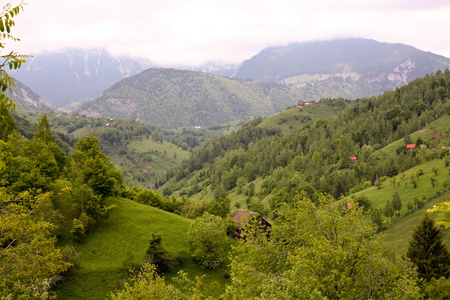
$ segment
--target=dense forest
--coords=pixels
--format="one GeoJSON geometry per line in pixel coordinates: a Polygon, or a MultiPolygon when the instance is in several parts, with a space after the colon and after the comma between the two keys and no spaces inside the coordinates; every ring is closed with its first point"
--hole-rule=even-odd
{"type": "MultiPolygon", "coordinates": [[[[228,218],[233,204],[228,196],[231,191],[247,195],[246,207],[271,220],[273,225],[269,232],[252,220],[241,233],[247,237],[233,246],[223,299],[269,299],[278,298],[293,299],[307,295],[320,299],[364,295],[375,299],[394,298],[414,298],[432,294],[448,281],[436,280],[441,276],[448,276],[448,267],[419,275],[419,280],[409,260],[387,259],[378,235],[379,225],[361,223],[367,203],[360,199],[348,199],[346,207],[337,198],[379,183],[383,177],[392,177],[422,162],[436,158],[448,159],[448,126],[437,132],[428,140],[411,140],[410,134],[449,114],[448,96],[450,81],[450,72],[446,70],[425,77],[381,96],[356,100],[356,104],[334,119],[320,119],[312,124],[299,119],[302,126],[287,132],[261,125],[262,117],[245,123],[239,130],[207,141],[177,168],[167,172],[167,182],[160,181],[163,196],[145,188],[125,186],[122,175],[100,149],[100,145],[119,149],[142,134],[156,140],[163,137],[141,123],[117,120],[108,127],[104,123],[109,119],[93,119],[74,115],[75,125],[70,132],[85,128],[88,122],[102,140],[91,135],[76,140],[65,134],[53,134],[50,123],[55,127],[73,124],[69,115],[54,116],[51,123],[45,114],[41,116],[36,126],[22,117],[16,124],[7,106],[2,104],[3,127],[1,140],[2,254],[0,258],[2,295],[18,298],[44,298],[56,295],[52,281],[71,274],[78,263],[77,245],[89,235],[105,226],[105,222],[118,207],[110,199],[121,205],[127,201],[123,197],[195,220],[188,231],[192,261],[206,269],[221,268],[227,254],[225,250],[230,242],[225,236],[236,231],[236,225],[228,218]],[[404,141],[394,151],[394,155],[388,157],[377,151],[399,139],[404,141]],[[413,143],[421,147],[411,151],[406,146],[413,143]],[[17,132],[18,126],[27,128],[22,135],[17,132]],[[262,178],[258,189],[253,182],[258,178],[262,178]],[[383,271],[383,280],[376,276],[383,271]]],[[[151,233],[144,261],[131,263],[143,268],[110,297],[117,299],[133,299],[141,293],[150,299],[181,297],[186,299],[211,297],[200,277],[195,283],[184,273],[167,283],[161,278],[163,270],[172,272],[188,260],[185,252],[169,252],[158,233],[151,233]]],[[[324,99],[321,105],[345,107],[345,99],[324,99]]],[[[443,246],[441,264],[448,266],[448,254],[443,246]]],[[[411,260],[421,255],[412,253],[411,260]]]]}
{"type": "MultiPolygon", "coordinates": [[[[426,160],[446,156],[448,152],[444,146],[448,146],[448,127],[442,132],[436,132],[432,140],[411,140],[410,133],[420,130],[433,121],[450,113],[450,104],[447,100],[449,95],[450,81],[450,71],[446,69],[416,80],[407,85],[385,93],[381,96],[360,99],[357,105],[340,114],[336,119],[319,119],[312,125],[308,124],[291,133],[286,134],[257,127],[261,118],[248,123],[238,131],[206,142],[201,148],[193,152],[189,159],[167,174],[168,181],[160,190],[169,196],[174,191],[191,196],[196,194],[203,195],[212,191],[216,198],[224,197],[232,191],[246,193],[254,204],[254,209],[266,215],[282,203],[290,201],[299,191],[306,191],[312,198],[316,192],[328,193],[337,198],[373,185],[383,177],[392,177],[426,160]],[[380,156],[379,149],[401,138],[404,142],[389,159],[380,156]],[[265,178],[256,194],[251,182],[258,178],[265,178]],[[263,208],[260,201],[270,194],[270,207],[263,208]],[[414,143],[420,147],[410,151],[405,146],[414,143]]],[[[336,100],[330,102],[337,106],[341,100],[336,100]]]]}

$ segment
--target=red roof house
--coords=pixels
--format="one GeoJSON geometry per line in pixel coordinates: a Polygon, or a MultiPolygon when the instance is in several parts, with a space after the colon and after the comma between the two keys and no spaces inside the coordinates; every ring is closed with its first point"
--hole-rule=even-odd
{"type": "Polygon", "coordinates": [[[348,158],[354,163],[358,162],[357,161],[357,157],[355,156],[351,157],[348,158]]]}
{"type": "Polygon", "coordinates": [[[407,144],[406,148],[407,146],[407,149],[414,149],[416,146],[416,144],[407,144]]]}

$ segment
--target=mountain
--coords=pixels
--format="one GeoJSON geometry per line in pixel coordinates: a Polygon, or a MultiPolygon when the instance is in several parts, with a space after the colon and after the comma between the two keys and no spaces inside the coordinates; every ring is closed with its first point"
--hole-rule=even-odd
{"type": "Polygon", "coordinates": [[[11,92],[7,92],[8,96],[19,106],[16,107],[26,110],[50,110],[48,106],[45,104],[44,99],[37,94],[27,86],[20,81],[16,80],[15,85],[16,83],[16,88],[11,88],[11,92]]]}
{"type": "Polygon", "coordinates": [[[83,99],[92,99],[99,96],[102,92],[116,82],[128,76],[137,74],[152,65],[149,61],[142,59],[136,59],[124,56],[120,57],[114,57],[104,49],[90,49],[86,50],[73,48],[69,48],[61,52],[39,54],[32,58],[28,59],[21,69],[10,73],[16,78],[26,84],[40,95],[53,106],[57,107],[66,104],[71,101],[75,101],[83,99]]]}
{"type": "Polygon", "coordinates": [[[204,72],[212,74],[221,76],[230,77],[234,74],[239,66],[239,64],[233,64],[227,63],[220,61],[211,61],[204,64],[199,67],[194,66],[182,68],[184,67],[178,68],[180,69],[184,69],[193,71],[204,72]]]}
{"type": "Polygon", "coordinates": [[[235,80],[206,73],[171,69],[151,68],[139,74],[124,79],[110,87],[96,100],[83,103],[77,112],[90,116],[108,116],[118,118],[138,120],[144,123],[158,126],[164,128],[176,128],[184,126],[207,126],[220,124],[252,116],[268,116],[289,106],[296,105],[300,98],[298,90],[289,87],[285,85],[264,83],[252,80],[235,80]]]}
{"type": "Polygon", "coordinates": [[[320,41],[297,43],[284,46],[266,48],[250,59],[243,62],[238,68],[232,78],[250,78],[267,82],[285,83],[300,88],[305,98],[318,98],[333,97],[356,98],[381,94],[386,90],[390,90],[437,70],[450,67],[450,59],[439,55],[419,50],[411,46],[400,44],[381,43],[373,40],[358,38],[326,41],[320,41]]]}

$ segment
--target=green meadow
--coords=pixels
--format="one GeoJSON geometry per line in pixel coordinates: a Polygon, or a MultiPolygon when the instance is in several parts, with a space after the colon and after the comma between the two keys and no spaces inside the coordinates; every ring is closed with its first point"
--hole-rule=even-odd
{"type": "MultiPolygon", "coordinates": [[[[373,186],[364,190],[354,194],[355,196],[364,195],[370,200],[372,209],[378,208],[383,210],[387,200],[392,200],[395,192],[399,192],[398,193],[402,202],[402,206],[400,211],[401,217],[407,212],[407,205],[410,201],[414,206],[414,200],[416,196],[419,201],[425,202],[443,191],[445,182],[449,180],[450,176],[449,172],[450,168],[445,166],[444,159],[435,159],[424,163],[410,169],[396,176],[394,185],[394,178],[389,178],[382,182],[380,187],[373,186]],[[436,181],[432,185],[431,177],[436,181]],[[415,180],[416,184],[415,186],[411,179],[415,180]],[[436,176],[433,169],[437,169],[436,176]],[[417,175],[423,173],[422,175],[417,175]]],[[[390,220],[395,221],[398,217],[394,216],[390,220]]]]}
{"type": "Polygon", "coordinates": [[[318,104],[310,104],[300,108],[298,107],[290,108],[284,111],[278,113],[263,120],[257,127],[263,127],[277,129],[284,133],[287,133],[302,127],[308,123],[313,124],[318,118],[331,118],[336,117],[339,113],[356,104],[353,102],[344,102],[344,105],[340,106],[336,106],[328,105],[324,99],[322,104],[320,101],[318,104]]]}
{"type": "MultiPolygon", "coordinates": [[[[225,261],[218,270],[207,270],[194,263],[190,257],[191,252],[187,234],[192,220],[151,207],[140,204],[124,198],[110,198],[107,203],[117,205],[111,214],[110,218],[97,226],[82,242],[75,247],[79,260],[79,265],[74,268],[71,276],[58,285],[57,291],[59,299],[104,299],[118,288],[120,288],[130,275],[125,264],[126,261],[133,261],[138,264],[144,261],[149,239],[151,233],[161,234],[163,243],[167,249],[174,252],[181,260],[179,269],[183,269],[192,278],[206,274],[204,281],[209,290],[211,296],[216,296],[224,292],[224,288],[227,281],[225,274],[229,261],[225,261]]],[[[168,280],[176,275],[176,271],[164,275],[168,280]]],[[[234,242],[230,238],[230,244],[234,242]]]]}

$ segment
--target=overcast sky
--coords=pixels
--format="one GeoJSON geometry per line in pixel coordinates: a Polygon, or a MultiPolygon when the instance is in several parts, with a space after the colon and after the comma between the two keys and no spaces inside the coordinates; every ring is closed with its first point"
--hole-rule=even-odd
{"type": "Polygon", "coordinates": [[[15,20],[16,26],[11,33],[22,40],[11,46],[25,53],[36,54],[42,51],[56,51],[66,47],[107,47],[111,52],[146,57],[155,63],[163,65],[198,64],[213,60],[220,60],[231,63],[239,63],[253,56],[266,47],[306,41],[351,37],[360,37],[374,39],[381,42],[400,43],[411,45],[417,48],[450,57],[450,39],[448,33],[450,26],[450,0],[376,0],[372,1],[358,0],[226,0],[84,0],[28,0],[25,9],[15,20]]]}

